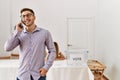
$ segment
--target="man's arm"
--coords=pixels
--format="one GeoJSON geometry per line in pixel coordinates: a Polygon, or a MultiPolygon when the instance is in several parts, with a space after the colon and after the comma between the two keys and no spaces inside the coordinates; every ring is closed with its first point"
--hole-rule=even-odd
{"type": "Polygon", "coordinates": [[[18,38],[21,33],[21,31],[24,29],[20,28],[20,26],[21,22],[19,22],[16,26],[16,30],[14,31],[10,37],[6,42],[4,46],[4,49],[7,51],[11,51],[12,50],[20,44],[18,43],[20,43],[18,38]]]}
{"type": "Polygon", "coordinates": [[[19,31],[14,31],[10,37],[5,43],[4,47],[5,51],[11,51],[12,50],[19,45],[19,41],[18,37],[20,33],[19,31]]]}
{"type": "Polygon", "coordinates": [[[47,47],[48,51],[48,56],[47,60],[45,64],[39,71],[41,76],[45,76],[50,67],[52,66],[53,62],[54,61],[56,56],[56,52],[55,48],[51,35],[49,31],[47,31],[46,39],[46,43],[45,43],[47,47]]]}
{"type": "Polygon", "coordinates": [[[47,60],[45,65],[44,68],[48,70],[52,65],[54,60],[55,60],[56,54],[56,52],[53,40],[52,41],[52,37],[49,31],[47,33],[46,40],[46,44],[48,51],[49,57],[48,55],[48,60],[47,60]]]}

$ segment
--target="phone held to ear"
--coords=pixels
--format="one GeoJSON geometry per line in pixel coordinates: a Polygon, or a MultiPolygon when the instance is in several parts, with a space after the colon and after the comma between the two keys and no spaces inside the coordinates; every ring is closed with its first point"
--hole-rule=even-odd
{"type": "MultiPolygon", "coordinates": [[[[23,24],[21,22],[19,25],[20,28],[23,28],[23,24]]],[[[14,28],[15,31],[16,27],[16,25],[14,28]]]]}
{"type": "Polygon", "coordinates": [[[19,26],[21,28],[23,28],[22,22],[19,26]]]}

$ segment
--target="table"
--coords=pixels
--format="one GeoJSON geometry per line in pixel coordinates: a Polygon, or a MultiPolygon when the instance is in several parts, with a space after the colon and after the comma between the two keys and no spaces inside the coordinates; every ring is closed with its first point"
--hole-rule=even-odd
{"type": "Polygon", "coordinates": [[[6,59],[8,60],[0,60],[0,80],[16,80],[16,74],[17,76],[16,72],[17,74],[17,69],[19,65],[18,64],[18,60],[10,60],[6,59]]]}
{"type": "Polygon", "coordinates": [[[90,70],[87,65],[77,66],[71,66],[67,65],[67,61],[66,60],[63,60],[59,61],[55,61],[53,65],[50,69],[47,74],[47,80],[94,80],[94,77],[91,71],[90,70]]]}
{"type": "MultiPolygon", "coordinates": [[[[91,72],[89,68],[87,67],[89,66],[81,66],[77,67],[73,66],[72,67],[67,65],[67,64],[66,60],[63,60],[59,61],[54,61],[54,63],[52,67],[50,68],[47,74],[47,80],[94,80],[94,77],[91,72]]],[[[17,69],[19,65],[19,64],[18,60],[14,59],[16,60],[0,60],[0,80],[14,80],[16,79],[16,75],[17,69]]]]}

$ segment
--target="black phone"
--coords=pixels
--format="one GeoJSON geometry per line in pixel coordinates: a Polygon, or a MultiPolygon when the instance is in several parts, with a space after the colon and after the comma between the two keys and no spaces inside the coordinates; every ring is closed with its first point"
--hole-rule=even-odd
{"type": "Polygon", "coordinates": [[[21,28],[23,28],[23,24],[22,23],[18,26],[21,28]]]}
{"type": "MultiPolygon", "coordinates": [[[[21,28],[23,28],[23,24],[21,22],[19,26],[21,28]]],[[[16,27],[16,25],[14,28],[15,31],[16,27]]]]}

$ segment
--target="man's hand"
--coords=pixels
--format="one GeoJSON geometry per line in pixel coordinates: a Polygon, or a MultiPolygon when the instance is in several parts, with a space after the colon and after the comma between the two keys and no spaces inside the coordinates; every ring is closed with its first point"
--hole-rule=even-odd
{"type": "Polygon", "coordinates": [[[41,68],[39,71],[41,76],[46,76],[47,70],[45,68],[41,68]]]}
{"type": "Polygon", "coordinates": [[[16,23],[16,29],[15,27],[16,30],[21,31],[24,29],[22,28],[21,27],[22,23],[20,21],[17,25],[16,23]]]}

